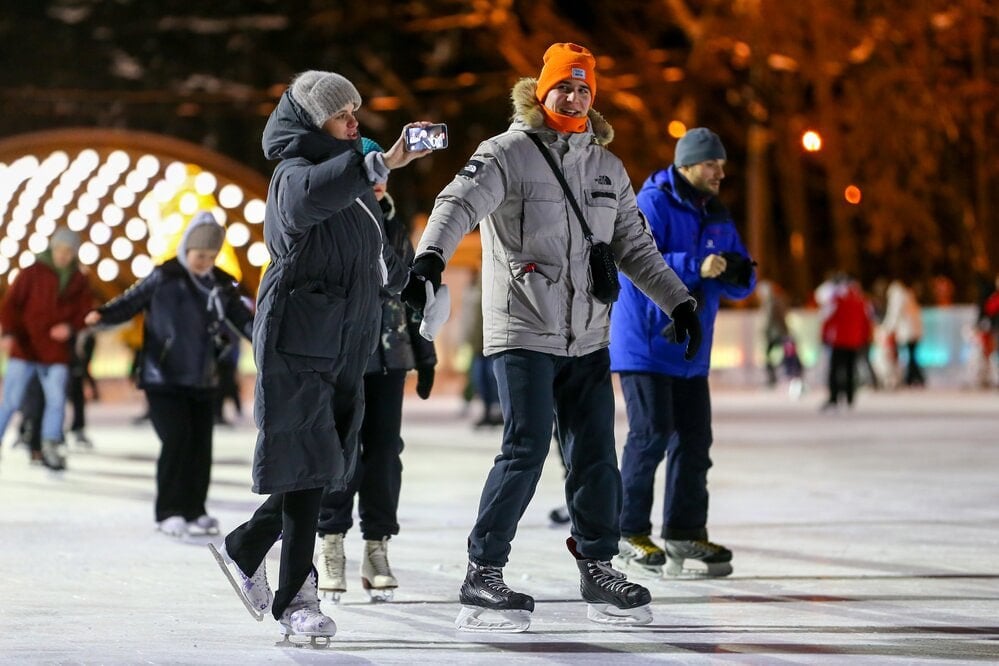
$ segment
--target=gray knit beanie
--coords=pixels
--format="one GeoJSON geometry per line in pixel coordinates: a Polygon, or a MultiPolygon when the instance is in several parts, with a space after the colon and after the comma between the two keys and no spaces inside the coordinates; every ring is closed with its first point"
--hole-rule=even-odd
{"type": "Polygon", "coordinates": [[[50,247],[58,245],[69,247],[74,250],[78,250],[80,246],[81,242],[79,234],[66,227],[59,227],[50,239],[50,247]]]}
{"type": "Polygon", "coordinates": [[[346,78],[336,73],[310,70],[297,75],[291,86],[291,94],[294,99],[306,112],[316,127],[320,129],[329,118],[349,104],[353,105],[355,111],[361,106],[362,100],[355,86],[346,78]]]}
{"type": "Polygon", "coordinates": [[[688,166],[715,159],[727,159],[726,152],[718,135],[706,128],[700,127],[687,131],[678,141],[675,149],[674,164],[679,167],[688,166]]]}

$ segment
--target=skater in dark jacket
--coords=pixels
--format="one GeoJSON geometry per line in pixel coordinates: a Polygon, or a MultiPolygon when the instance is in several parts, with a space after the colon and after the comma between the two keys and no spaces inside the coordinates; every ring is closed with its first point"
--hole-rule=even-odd
{"type": "MultiPolygon", "coordinates": [[[[407,372],[415,368],[417,372],[417,392],[420,398],[428,399],[432,389],[437,359],[433,343],[419,334],[422,315],[402,303],[398,295],[383,289],[381,323],[378,344],[368,361],[363,380],[365,409],[360,434],[361,449],[356,471],[346,489],[324,492],[318,527],[321,544],[318,570],[320,592],[337,600],[346,589],[344,539],[353,522],[354,497],[357,496],[361,533],[365,543],[361,566],[362,584],[372,597],[383,600],[391,599],[397,581],[390,568],[387,554],[389,537],[400,533],[397,513],[401,486],[403,441],[401,435],[403,397],[407,372]]],[[[407,266],[412,260],[414,252],[406,224],[396,213],[393,199],[386,190],[385,183],[376,183],[373,189],[382,213],[385,238],[407,266]]],[[[362,140],[364,153],[385,151],[373,141],[366,138],[362,140]]]]}
{"type": "Polygon", "coordinates": [[[308,71],[297,76],[272,113],[262,135],[266,158],[280,160],[270,182],[263,231],[271,262],[259,286],[253,345],[257,371],[254,412],[258,433],[252,473],[254,492],[270,495],[248,521],[227,535],[217,557],[247,608],[258,617],[269,608],[285,636],[331,637],[337,625],[319,610],[317,576],[312,563],[322,489],[344,490],[353,473],[358,453],[358,438],[364,407],[363,374],[378,337],[381,290],[398,293],[406,280],[405,268],[384,241],[380,211],[371,184],[385,180],[390,171],[430,152],[406,152],[402,135],[388,151],[362,155],[356,112],[362,101],[352,82],[334,72],[308,71]],[[266,580],[265,556],[280,536],[282,541],[279,586],[273,596],[266,580]]]}
{"type": "Polygon", "coordinates": [[[147,395],[150,419],[162,445],[157,465],[157,488],[155,518],[159,531],[178,538],[189,534],[218,534],[218,521],[207,513],[205,505],[209,486],[212,459],[213,405],[218,382],[218,357],[225,353],[218,333],[227,322],[247,338],[251,335],[253,315],[240,299],[233,277],[214,265],[226,233],[209,212],[201,212],[191,221],[178,247],[177,257],[164,262],[118,297],[87,315],[87,324],[120,324],[145,311],[139,385],[147,395]]]}

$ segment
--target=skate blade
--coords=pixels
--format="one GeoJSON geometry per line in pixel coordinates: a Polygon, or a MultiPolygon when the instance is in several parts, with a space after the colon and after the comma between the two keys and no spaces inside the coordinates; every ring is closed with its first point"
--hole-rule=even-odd
{"type": "Polygon", "coordinates": [[[648,565],[640,564],[634,561],[619,557],[614,557],[614,563],[620,568],[639,575],[651,578],[662,578],[663,574],[663,567],[660,565],[648,565]]]}
{"type": "Polygon", "coordinates": [[[319,595],[321,599],[330,601],[336,605],[340,604],[342,595],[347,590],[339,589],[329,589],[325,590],[321,588],[319,590],[319,595]]]}
{"type": "Polygon", "coordinates": [[[665,571],[666,575],[670,577],[686,579],[711,578],[729,576],[733,571],[732,564],[727,562],[721,563],[703,563],[697,560],[698,566],[684,567],[684,560],[675,560],[669,559],[665,571]]]}
{"type": "Polygon", "coordinates": [[[595,604],[589,603],[587,614],[589,620],[603,624],[626,625],[642,625],[651,623],[653,619],[651,609],[648,604],[630,609],[621,609],[609,604],[595,604]]]}
{"type": "Polygon", "coordinates": [[[284,634],[282,640],[275,643],[275,647],[290,648],[299,648],[306,649],[323,650],[327,649],[331,646],[332,636],[325,635],[319,636],[311,636],[300,634],[293,634],[296,638],[292,640],[292,635],[284,634]],[[308,641],[300,640],[308,638],[308,641]]]}
{"type": "Polygon", "coordinates": [[[493,610],[479,607],[463,605],[455,621],[456,629],[468,631],[518,633],[526,631],[530,627],[531,612],[526,610],[493,610]]]}
{"type": "Polygon", "coordinates": [[[209,542],[208,547],[222,571],[233,588],[241,602],[251,615],[259,622],[263,621],[264,614],[253,607],[243,595],[239,584],[233,576],[222,556],[213,544],[209,542]]]}
{"type": "Polygon", "coordinates": [[[394,589],[390,588],[380,589],[375,589],[373,588],[365,590],[369,597],[369,602],[374,603],[392,602],[394,598],[394,589]]]}

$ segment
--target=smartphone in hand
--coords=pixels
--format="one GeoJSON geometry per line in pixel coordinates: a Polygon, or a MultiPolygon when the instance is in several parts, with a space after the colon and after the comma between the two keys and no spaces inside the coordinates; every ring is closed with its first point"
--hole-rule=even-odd
{"type": "Polygon", "coordinates": [[[407,151],[414,152],[428,150],[438,150],[446,148],[448,144],[447,126],[443,123],[424,126],[410,127],[406,128],[405,139],[407,151]]]}

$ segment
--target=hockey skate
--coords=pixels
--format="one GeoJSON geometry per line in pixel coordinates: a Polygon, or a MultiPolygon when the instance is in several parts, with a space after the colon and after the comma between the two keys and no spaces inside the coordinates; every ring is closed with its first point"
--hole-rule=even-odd
{"type": "Polygon", "coordinates": [[[731,563],[732,553],[729,549],[705,540],[665,540],[665,546],[667,561],[666,572],[669,576],[684,577],[723,577],[731,574],[733,570],[731,563]],[[685,567],[684,562],[690,560],[697,562],[699,566],[693,567],[685,567]]]}
{"type": "Polygon", "coordinates": [[[666,560],[665,551],[653,542],[647,534],[638,536],[626,537],[620,541],[618,560],[623,568],[627,568],[636,572],[661,578],[666,560]]]}
{"type": "Polygon", "coordinates": [[[387,559],[387,545],[390,538],[386,537],[378,541],[370,540],[365,540],[365,550],[361,568],[362,585],[372,602],[385,601],[392,601],[394,594],[394,590],[398,585],[397,579],[393,575],[387,559]]]}
{"type": "Polygon", "coordinates": [[[346,590],[346,578],[345,570],[346,562],[344,548],[344,534],[331,534],[320,537],[320,548],[318,572],[318,590],[322,598],[331,600],[334,604],[339,604],[342,595],[346,590]]]}
{"type": "Polygon", "coordinates": [[[187,531],[190,536],[214,536],[220,534],[219,521],[210,515],[204,514],[193,521],[187,522],[187,531]]]}
{"type": "Polygon", "coordinates": [[[317,581],[318,576],[314,567],[307,577],[301,588],[284,611],[279,621],[283,639],[275,644],[280,647],[307,647],[317,649],[323,649],[329,647],[332,638],[336,633],[337,627],[334,621],[320,611],[317,581]],[[309,642],[293,641],[292,637],[307,637],[309,642]]]}
{"type": "Polygon", "coordinates": [[[247,576],[227,553],[224,541],[221,549],[217,549],[213,544],[209,543],[208,547],[229,582],[246,608],[257,621],[262,621],[265,613],[270,606],[274,597],[267,581],[265,561],[262,562],[252,576],[247,576]]]}
{"type": "Polygon", "coordinates": [[[524,632],[530,627],[531,614],[534,609],[534,599],[528,595],[512,591],[504,582],[501,567],[477,565],[469,561],[466,577],[460,589],[459,597],[462,607],[455,621],[456,628],[460,630],[492,632],[524,632]]]}
{"type": "Polygon", "coordinates": [[[637,584],[629,582],[624,574],[614,569],[609,561],[603,561],[584,557],[577,552],[575,539],[568,537],[566,544],[575,558],[580,572],[580,590],[582,598],[588,603],[588,619],[598,623],[626,625],[648,624],[653,620],[650,607],[651,595],[647,589],[637,584]]]}

